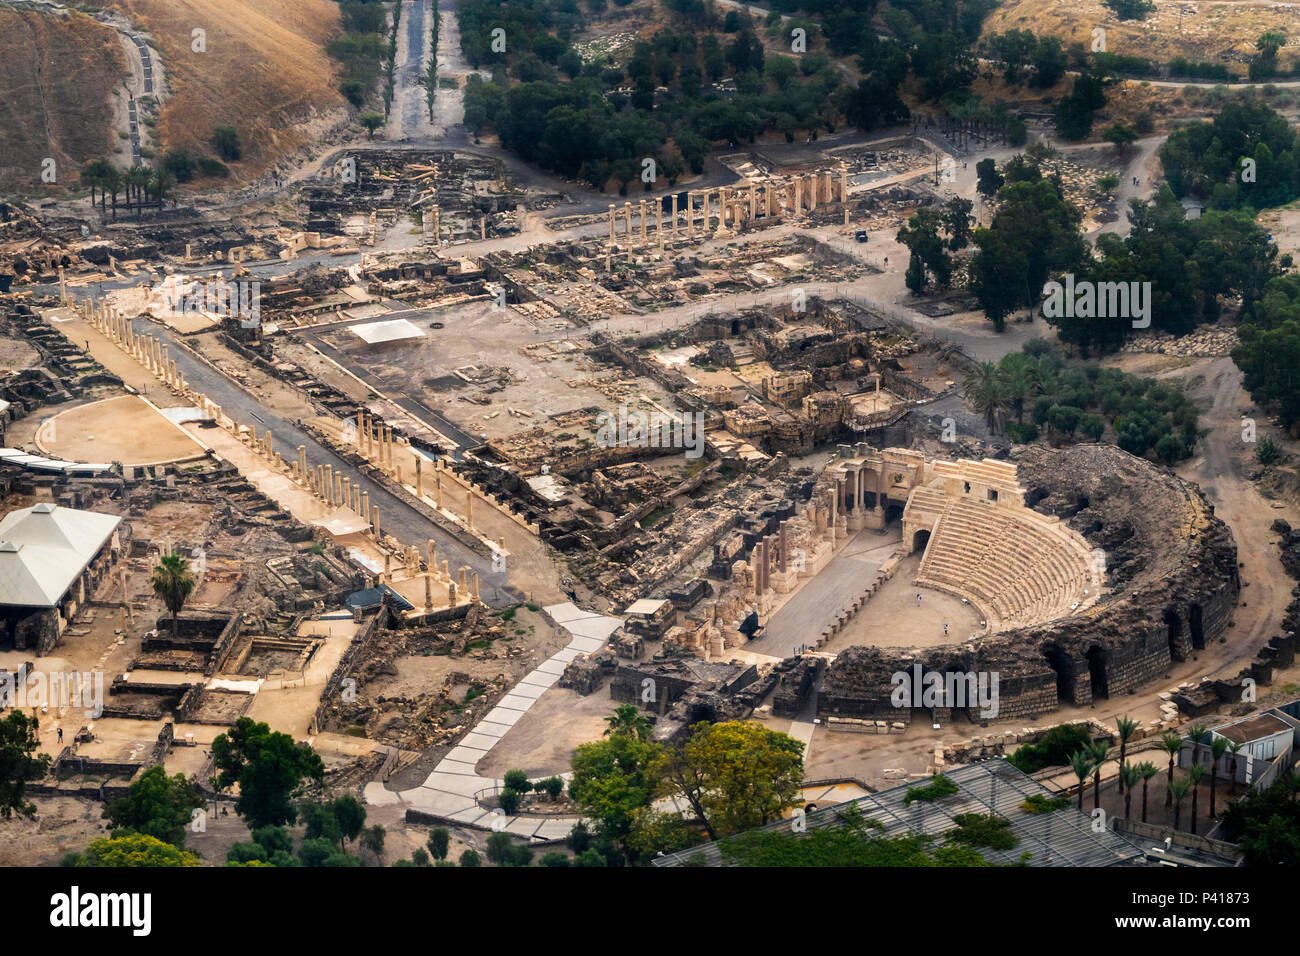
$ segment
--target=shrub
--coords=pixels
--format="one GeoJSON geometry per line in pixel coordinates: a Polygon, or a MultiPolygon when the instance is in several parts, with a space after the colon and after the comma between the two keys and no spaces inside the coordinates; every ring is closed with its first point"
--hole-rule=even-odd
{"type": "Polygon", "coordinates": [[[1279,458],[1281,454],[1280,449],[1271,437],[1266,436],[1256,444],[1255,457],[1258,462],[1263,465],[1270,465],[1276,462],[1279,458]]]}

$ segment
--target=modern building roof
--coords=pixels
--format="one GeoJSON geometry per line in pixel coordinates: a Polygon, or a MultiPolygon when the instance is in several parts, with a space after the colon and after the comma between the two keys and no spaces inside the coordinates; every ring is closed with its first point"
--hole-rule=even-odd
{"type": "Polygon", "coordinates": [[[1214,733],[1225,738],[1234,743],[1241,744],[1270,737],[1276,734],[1291,731],[1292,727],[1277,716],[1267,713],[1263,713],[1212,729],[1214,733]]]}
{"type": "Polygon", "coordinates": [[[120,517],[43,503],[12,512],[0,520],[0,606],[55,607],[70,587],[111,538],[121,521],[120,517]]]}
{"type": "Polygon", "coordinates": [[[368,344],[373,345],[424,337],[424,332],[407,320],[403,318],[351,326],[350,331],[368,344]]]}
{"type": "MultiPolygon", "coordinates": [[[[845,808],[855,803],[862,816],[878,822],[882,829],[873,831],[884,837],[927,835],[935,838],[935,846],[943,843],[942,835],[959,828],[954,818],[965,813],[994,814],[1007,820],[1019,843],[1010,850],[977,849],[986,860],[996,865],[1014,865],[1027,850],[1029,867],[1143,865],[1144,849],[1112,830],[1093,831],[1092,818],[1072,806],[1047,813],[1029,814],[1020,807],[1029,796],[1039,794],[1049,799],[1058,796],[1004,760],[993,760],[946,770],[943,775],[958,787],[957,793],[929,802],[905,802],[908,791],[926,782],[913,782],[808,813],[804,820],[808,829],[843,826],[845,808]]],[[[727,865],[716,841],[655,859],[654,866],[727,865]]],[[[790,821],[780,819],[762,829],[790,831],[790,821]]]]}

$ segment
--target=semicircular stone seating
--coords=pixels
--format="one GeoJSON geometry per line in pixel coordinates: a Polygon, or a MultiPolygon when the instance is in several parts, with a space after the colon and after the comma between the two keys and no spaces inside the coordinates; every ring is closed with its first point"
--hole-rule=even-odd
{"type": "MultiPolygon", "coordinates": [[[[942,511],[934,524],[917,574],[916,583],[965,597],[988,615],[989,631],[1035,624],[1058,618],[1091,605],[1098,599],[1102,581],[1086,540],[1056,519],[1024,507],[1011,507],[968,497],[954,499],[936,492],[938,500],[926,501],[927,506],[942,511]]],[[[914,494],[930,490],[918,488],[914,494]]]]}

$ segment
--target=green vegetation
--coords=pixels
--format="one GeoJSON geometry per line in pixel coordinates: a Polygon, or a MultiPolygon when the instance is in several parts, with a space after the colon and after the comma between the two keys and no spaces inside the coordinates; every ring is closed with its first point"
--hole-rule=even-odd
{"type": "Polygon", "coordinates": [[[236,162],[242,158],[242,148],[237,128],[229,125],[214,127],[211,141],[220,158],[228,162],[236,162]]]}
{"type": "MultiPolygon", "coordinates": [[[[492,126],[506,147],[528,161],[602,189],[612,184],[622,193],[639,177],[648,188],[661,177],[672,186],[687,167],[699,174],[711,145],[753,142],[763,132],[777,131],[789,141],[833,131],[845,121],[865,130],[904,121],[910,115],[897,91],[911,73],[926,99],[940,100],[951,115],[971,106],[969,88],[978,71],[971,47],[994,0],[897,0],[881,13],[892,38],[883,39],[873,23],[876,0],[857,0],[847,5],[827,5],[819,0],[800,0],[811,19],[799,20],[814,48],[796,58],[767,53],[749,19],[732,10],[722,17],[698,0],[667,0],[670,24],[649,38],[636,40],[626,62],[615,63],[607,56],[585,62],[569,44],[585,25],[577,4],[555,6],[539,0],[457,0],[462,49],[472,66],[493,70],[491,81],[471,76],[465,90],[465,123],[477,133],[492,126]],[[845,85],[831,57],[854,57],[861,77],[856,86],[845,85]],[[655,177],[643,178],[646,159],[654,160],[655,177]]],[[[786,29],[777,18],[767,23],[768,36],[783,43],[786,29]]],[[[1015,123],[1002,111],[998,122],[1008,131],[1015,123]]],[[[1041,60],[1046,71],[1052,58],[1045,49],[1041,60]]]]}
{"type": "Polygon", "coordinates": [[[1068,797],[1048,797],[1042,794],[1031,794],[1021,805],[1022,812],[1032,815],[1039,815],[1053,812],[1068,807],[1070,802],[1068,797]]]}
{"type": "Polygon", "coordinates": [[[957,793],[959,789],[950,779],[940,773],[931,778],[931,782],[927,785],[909,788],[904,798],[904,805],[909,805],[914,801],[932,802],[957,793]]]}
{"type": "Polygon", "coordinates": [[[974,243],[979,247],[970,264],[970,288],[998,332],[1004,328],[1006,318],[1018,308],[1031,308],[1038,302],[1041,291],[1052,273],[1078,271],[1086,260],[1087,246],[1079,232],[1080,216],[1065,199],[1059,183],[1043,178],[1036,164],[1017,156],[1004,169],[1005,184],[998,190],[999,206],[989,227],[974,230],[974,243]]]}
{"type": "Polygon", "coordinates": [[[73,867],[196,867],[200,865],[199,858],[195,855],[154,837],[140,833],[129,833],[121,836],[101,838],[93,841],[85,851],[68,853],[63,859],[62,865],[73,867]]]}
{"type": "Polygon", "coordinates": [[[1288,771],[1265,790],[1251,789],[1240,799],[1229,805],[1222,815],[1223,839],[1240,843],[1249,866],[1300,866],[1300,803],[1295,799],[1300,790],[1300,778],[1288,771]]]}
{"type": "Polygon", "coordinates": [[[205,799],[193,782],[181,774],[168,777],[162,766],[158,765],[147,770],[130,786],[127,794],[108,803],[101,814],[110,824],[110,835],[116,837],[137,833],[153,837],[178,847],[184,847],[187,828],[193,819],[194,811],[204,806],[205,799]]]}
{"type": "Polygon", "coordinates": [[[26,782],[45,776],[51,759],[47,754],[35,754],[39,746],[37,733],[39,725],[36,717],[29,717],[15,708],[0,721],[0,819],[9,819],[15,814],[31,818],[35,815],[36,807],[25,798],[26,782]]]}
{"type": "Polygon", "coordinates": [[[1256,210],[1284,204],[1300,196],[1300,169],[1297,165],[1296,131],[1285,118],[1263,104],[1249,100],[1227,104],[1212,121],[1189,124],[1173,132],[1158,151],[1169,186],[1176,197],[1194,196],[1206,200],[1214,210],[1250,207],[1256,210]]]}
{"type": "Polygon", "coordinates": [[[1033,340],[1020,352],[1007,353],[998,364],[982,363],[963,382],[964,396],[995,430],[1008,415],[1015,417],[1005,430],[1015,442],[1032,442],[1044,434],[1058,444],[1076,440],[1097,441],[1108,437],[1126,452],[1170,464],[1191,456],[1199,437],[1198,412],[1177,384],[1137,377],[1112,368],[1065,358],[1060,348],[1043,340],[1033,340]]]}
{"type": "MultiPolygon", "coordinates": [[[[1211,211],[1197,219],[1185,219],[1185,210],[1168,186],[1162,186],[1153,202],[1130,201],[1131,231],[1126,238],[1108,232],[1097,239],[1096,258],[1079,265],[1075,282],[1091,282],[1091,289],[1130,289],[1133,283],[1151,283],[1145,305],[1151,327],[1177,335],[1188,334],[1200,323],[1218,321],[1223,302],[1241,301],[1244,314],[1249,314],[1268,283],[1279,272],[1274,262],[1277,250],[1248,211],[1211,211]]],[[[1086,356],[1092,350],[1109,351],[1118,348],[1132,333],[1134,309],[1128,314],[1095,316],[1049,315],[1048,321],[1055,326],[1062,341],[1077,345],[1086,356]]],[[[1113,307],[1093,311],[1113,313],[1113,307]]]]}
{"type": "Polygon", "coordinates": [[[382,3],[344,2],[339,4],[342,34],[327,45],[327,53],[342,65],[342,80],[338,90],[355,108],[360,109],[376,86],[380,68],[385,56],[385,46],[382,34],[387,17],[382,3]]]}
{"type": "MultiPolygon", "coordinates": [[[[1245,315],[1239,331],[1239,343],[1232,353],[1234,360],[1243,373],[1243,383],[1254,401],[1275,410],[1284,426],[1291,429],[1300,421],[1300,377],[1297,373],[1300,360],[1300,275],[1288,274],[1273,278],[1265,285],[1261,297],[1245,315]]],[[[1256,454],[1276,458],[1276,447],[1270,439],[1264,439],[1257,447],[1256,454]],[[1264,441],[1269,442],[1270,450],[1264,450],[1264,441]]],[[[1262,464],[1270,463],[1260,458],[1262,464]]]]}
{"type": "Polygon", "coordinates": [[[238,785],[239,795],[235,805],[236,811],[252,828],[293,823],[297,815],[291,799],[305,779],[321,780],[325,771],[322,760],[307,744],[297,744],[289,734],[271,731],[267,723],[257,723],[247,717],[241,717],[229,731],[216,737],[212,749],[217,776],[216,785],[220,791],[238,785]]]}
{"type": "Polygon", "coordinates": [[[151,585],[154,592],[162,601],[167,610],[171,614],[173,636],[178,636],[178,615],[197,583],[189,568],[188,562],[180,555],[171,554],[162,556],[152,572],[151,585]]]}
{"type": "Polygon", "coordinates": [[[724,840],[718,845],[724,861],[730,865],[768,867],[856,866],[861,867],[982,867],[991,865],[973,847],[951,844],[932,848],[932,837],[917,835],[886,837],[871,833],[881,825],[873,821],[863,819],[854,805],[842,812],[843,826],[820,827],[798,835],[785,829],[747,832],[724,840]]]}
{"type": "Polygon", "coordinates": [[[1148,15],[1156,11],[1156,5],[1150,0],[1102,0],[1102,4],[1112,10],[1120,20],[1143,20],[1148,15]]]}
{"type": "Polygon", "coordinates": [[[953,819],[958,825],[958,829],[949,832],[947,836],[950,842],[977,847],[985,847],[998,850],[1011,850],[1019,844],[1019,839],[1010,828],[1010,821],[992,814],[972,813],[957,814],[953,819]]]}
{"type": "Polygon", "coordinates": [[[1052,728],[1037,744],[1022,745],[1008,760],[1011,764],[1026,774],[1032,774],[1050,766],[1068,766],[1071,754],[1091,744],[1091,738],[1085,725],[1063,724],[1052,728]]]}

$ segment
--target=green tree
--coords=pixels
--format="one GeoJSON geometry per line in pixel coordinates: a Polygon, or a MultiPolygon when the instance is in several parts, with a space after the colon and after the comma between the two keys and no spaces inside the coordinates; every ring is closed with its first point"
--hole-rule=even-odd
{"type": "Polygon", "coordinates": [[[297,816],[291,799],[305,779],[321,780],[325,768],[320,757],[307,744],[297,744],[289,734],[271,731],[267,723],[257,723],[247,717],[241,717],[229,731],[216,737],[212,749],[218,789],[225,790],[238,784],[239,790],[235,811],[252,827],[271,826],[292,823],[297,816]]]}
{"type": "Polygon", "coordinates": [[[670,749],[663,768],[667,784],[684,798],[702,822],[711,838],[768,823],[796,800],[803,773],[802,742],[752,722],[732,721],[713,724],[699,723],[693,726],[688,740],[670,749]]]}
{"type": "Polygon", "coordinates": [[[480,855],[476,850],[470,849],[466,849],[462,853],[459,859],[459,866],[466,868],[472,868],[481,866],[481,859],[480,855]]]}
{"type": "Polygon", "coordinates": [[[991,362],[982,362],[963,381],[963,396],[976,412],[984,416],[986,424],[991,432],[996,433],[1000,431],[1005,414],[1006,402],[1003,390],[1003,384],[998,373],[998,367],[991,362]]]}
{"type": "Polygon", "coordinates": [[[1165,807],[1172,805],[1172,787],[1174,780],[1174,774],[1175,762],[1182,749],[1183,743],[1182,737],[1175,731],[1170,730],[1162,733],[1160,740],[1161,748],[1165,750],[1169,756],[1167,775],[1167,789],[1165,807]]]}
{"type": "MultiPolygon", "coordinates": [[[[1128,743],[1140,725],[1138,721],[1124,715],[1116,718],[1117,729],[1120,742],[1119,760],[1121,768],[1126,765],[1126,755],[1128,743]]],[[[1121,790],[1128,788],[1121,777],[1121,790]]]]}
{"type": "Polygon", "coordinates": [[[1086,782],[1093,769],[1093,758],[1090,748],[1085,747],[1080,749],[1070,756],[1069,761],[1071,768],[1078,778],[1078,809],[1083,812],[1083,801],[1086,782]]]}
{"type": "Polygon", "coordinates": [[[450,833],[446,827],[436,827],[431,830],[426,844],[430,855],[436,860],[446,859],[450,844],[450,833]]]}
{"type": "Polygon", "coordinates": [[[1147,806],[1148,788],[1149,780],[1160,772],[1158,768],[1153,762],[1145,761],[1135,767],[1142,781],[1142,815],[1141,819],[1143,823],[1147,822],[1147,806]]]}
{"type": "Polygon", "coordinates": [[[1174,815],[1173,830],[1178,831],[1180,827],[1182,802],[1191,787],[1189,780],[1184,778],[1179,778],[1172,781],[1169,786],[1169,793],[1174,806],[1174,815]]]}
{"type": "Polygon", "coordinates": [[[160,764],[147,770],[131,784],[126,795],[109,802],[101,813],[110,823],[110,832],[113,837],[133,832],[151,836],[179,847],[184,847],[187,828],[193,817],[193,811],[204,806],[206,800],[194,783],[181,774],[168,777],[160,764]]]}
{"type": "Polygon", "coordinates": [[[196,586],[196,579],[190,570],[187,560],[180,555],[170,554],[161,557],[158,565],[154,567],[151,579],[151,585],[154,592],[162,601],[172,619],[173,636],[178,637],[178,615],[184,604],[196,586]]]}
{"type": "Polygon", "coordinates": [[[1227,738],[1220,736],[1216,736],[1211,740],[1210,787],[1210,816],[1213,820],[1217,815],[1217,780],[1221,760],[1228,748],[1229,742],[1227,738]]]}
{"type": "Polygon", "coordinates": [[[378,865],[383,866],[383,854],[386,837],[386,828],[381,824],[376,824],[364,829],[360,837],[361,845],[374,855],[378,865]]]}
{"type": "Polygon", "coordinates": [[[368,139],[373,140],[376,131],[385,124],[385,119],[383,115],[375,113],[366,113],[359,116],[358,120],[368,134],[368,139]]]}
{"type": "Polygon", "coordinates": [[[228,162],[236,162],[242,158],[242,148],[238,131],[235,126],[227,125],[214,127],[211,140],[213,146],[220,157],[228,162]]]}
{"type": "Polygon", "coordinates": [[[39,744],[37,733],[39,725],[37,718],[27,716],[16,708],[0,720],[0,819],[10,819],[15,813],[29,818],[35,816],[36,806],[25,799],[27,782],[42,777],[47,772],[51,758],[45,754],[36,754],[39,744]]]}
{"type": "Polygon", "coordinates": [[[569,784],[569,793],[576,804],[594,821],[601,832],[625,847],[634,811],[649,804],[659,784],[663,759],[663,747],[620,733],[578,747],[572,760],[573,775],[569,784]]]}
{"type": "Polygon", "coordinates": [[[620,704],[612,716],[605,718],[606,725],[605,736],[630,736],[642,741],[648,740],[651,725],[650,721],[635,704],[620,704]]]}
{"type": "Polygon", "coordinates": [[[80,867],[198,867],[201,863],[196,855],[155,837],[140,833],[128,833],[121,836],[101,838],[92,842],[82,854],[70,854],[64,864],[80,867]]]}

